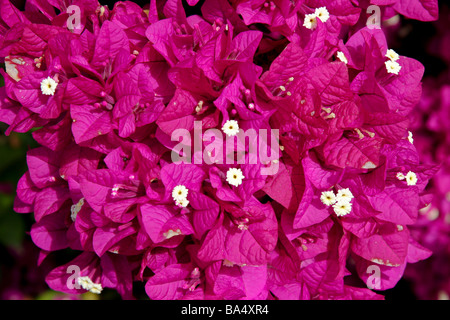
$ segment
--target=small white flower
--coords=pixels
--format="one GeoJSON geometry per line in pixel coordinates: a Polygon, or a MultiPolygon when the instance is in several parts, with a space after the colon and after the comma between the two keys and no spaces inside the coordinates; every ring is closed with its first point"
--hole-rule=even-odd
{"type": "Polygon", "coordinates": [[[50,77],[47,78],[41,81],[41,92],[45,95],[54,95],[55,91],[56,91],[57,83],[55,80],[50,77]]]}
{"type": "Polygon", "coordinates": [[[390,60],[395,62],[396,61],[399,59],[399,56],[394,50],[390,49],[388,50],[387,51],[387,52],[385,56],[390,59],[390,60]]]}
{"type": "Polygon", "coordinates": [[[335,212],[337,216],[344,216],[350,213],[352,208],[352,204],[348,202],[341,202],[339,201],[333,205],[334,211],[335,212]]]}
{"type": "Polygon", "coordinates": [[[315,13],[316,17],[318,17],[321,21],[325,23],[329,18],[330,16],[328,10],[327,11],[326,7],[315,8],[315,13]]]}
{"type": "Polygon", "coordinates": [[[177,206],[185,208],[186,207],[189,205],[189,199],[188,201],[185,197],[184,199],[179,199],[175,200],[175,202],[177,206]]]}
{"type": "Polygon", "coordinates": [[[399,180],[404,180],[405,178],[406,177],[402,174],[404,173],[399,172],[396,174],[396,178],[399,180]]]}
{"type": "Polygon", "coordinates": [[[415,173],[411,171],[409,171],[406,176],[406,181],[408,186],[416,185],[416,184],[418,180],[418,179],[415,173]]]}
{"type": "Polygon", "coordinates": [[[328,206],[333,205],[336,201],[336,197],[333,191],[325,191],[323,192],[322,193],[320,199],[322,203],[328,206]]]}
{"type": "Polygon", "coordinates": [[[92,293],[97,294],[101,294],[101,293],[103,289],[101,285],[102,284],[96,284],[94,283],[89,291],[92,293]]]}
{"type": "Polygon", "coordinates": [[[78,277],[77,281],[80,286],[85,290],[89,291],[96,294],[100,294],[101,293],[103,289],[101,285],[102,284],[97,284],[92,282],[92,280],[87,276],[83,276],[85,277],[78,277]]]}
{"type": "Polygon", "coordinates": [[[242,184],[242,181],[245,177],[242,172],[241,169],[237,168],[231,168],[227,171],[226,176],[226,180],[229,184],[237,187],[238,186],[242,184]]]}
{"type": "Polygon", "coordinates": [[[342,51],[338,51],[337,53],[337,57],[338,59],[346,64],[348,64],[348,60],[347,59],[342,51]]]}
{"type": "Polygon", "coordinates": [[[77,279],[77,283],[84,289],[89,291],[92,287],[93,283],[94,284],[90,278],[86,276],[82,277],[78,277],[77,279]]]}
{"type": "Polygon", "coordinates": [[[223,132],[229,136],[235,136],[239,131],[239,126],[237,121],[235,120],[227,120],[223,126],[222,129],[223,132]]]}
{"type": "Polygon", "coordinates": [[[408,139],[411,144],[413,144],[414,141],[412,132],[410,131],[408,131],[408,139]]]}
{"type": "Polygon", "coordinates": [[[183,185],[178,185],[173,189],[172,194],[172,196],[174,200],[175,201],[179,200],[183,200],[187,198],[188,193],[188,189],[183,185]]]}
{"type": "Polygon", "coordinates": [[[350,203],[350,202],[354,197],[350,190],[347,188],[343,189],[340,189],[337,194],[336,198],[337,202],[346,203],[350,203]]]}
{"type": "Polygon", "coordinates": [[[401,70],[401,66],[396,62],[391,60],[389,60],[385,62],[386,68],[388,73],[390,73],[398,75],[400,70],[401,70]]]}
{"type": "Polygon", "coordinates": [[[303,26],[307,28],[312,30],[316,28],[317,26],[317,16],[314,14],[306,14],[305,17],[303,26]]]}

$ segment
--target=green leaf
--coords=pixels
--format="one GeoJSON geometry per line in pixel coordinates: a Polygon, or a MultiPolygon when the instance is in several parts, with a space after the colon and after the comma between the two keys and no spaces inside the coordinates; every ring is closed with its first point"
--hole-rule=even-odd
{"type": "Polygon", "coordinates": [[[3,212],[0,216],[0,243],[8,247],[20,247],[23,241],[25,234],[25,224],[22,217],[11,209],[5,211],[2,206],[1,211],[3,212]]]}

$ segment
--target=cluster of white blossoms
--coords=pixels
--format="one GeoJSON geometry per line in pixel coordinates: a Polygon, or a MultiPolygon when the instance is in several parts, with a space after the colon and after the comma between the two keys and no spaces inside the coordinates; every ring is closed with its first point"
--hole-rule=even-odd
{"type": "Polygon", "coordinates": [[[321,8],[316,8],[314,13],[305,15],[304,22],[303,26],[307,28],[312,30],[316,28],[317,26],[317,19],[319,19],[324,23],[328,20],[330,16],[328,10],[324,7],[319,7],[321,8]]]}
{"type": "Polygon", "coordinates": [[[92,293],[96,294],[100,294],[101,293],[103,289],[101,284],[97,284],[92,281],[88,276],[83,276],[85,277],[78,277],[77,282],[82,288],[91,292],[92,293]]]}
{"type": "Polygon", "coordinates": [[[406,180],[407,185],[410,186],[416,185],[418,180],[417,176],[414,172],[410,171],[406,174],[406,177],[403,173],[399,172],[398,172],[396,176],[398,180],[406,180]]]}
{"type": "Polygon", "coordinates": [[[401,67],[399,63],[396,61],[400,58],[399,56],[394,50],[390,49],[388,49],[386,54],[385,56],[390,59],[385,62],[386,68],[388,73],[392,73],[398,75],[401,69],[401,67]]]}
{"type": "Polygon", "coordinates": [[[352,208],[351,200],[355,197],[348,188],[338,190],[338,192],[336,196],[333,191],[326,191],[322,192],[320,199],[325,205],[330,206],[332,205],[335,212],[337,216],[344,216],[350,213],[352,208]]]}
{"type": "Polygon", "coordinates": [[[189,203],[188,199],[187,201],[188,189],[183,185],[177,185],[172,191],[172,197],[175,202],[177,206],[182,207],[187,207],[187,206],[189,203]]]}
{"type": "Polygon", "coordinates": [[[42,80],[40,85],[42,94],[47,95],[54,95],[56,90],[57,84],[57,82],[53,79],[50,77],[48,77],[42,80]]]}
{"type": "Polygon", "coordinates": [[[229,184],[237,187],[242,184],[242,182],[245,177],[242,172],[240,168],[229,168],[226,174],[226,180],[229,184]]]}

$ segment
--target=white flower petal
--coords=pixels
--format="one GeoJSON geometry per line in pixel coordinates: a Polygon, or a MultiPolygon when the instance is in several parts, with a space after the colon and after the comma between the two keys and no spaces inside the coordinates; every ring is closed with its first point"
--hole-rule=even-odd
{"type": "Polygon", "coordinates": [[[352,207],[351,203],[347,202],[341,202],[337,201],[333,206],[334,212],[335,212],[337,216],[344,216],[350,213],[352,208],[352,207]]]}
{"type": "Polygon", "coordinates": [[[401,67],[397,62],[390,60],[389,60],[385,62],[386,68],[388,73],[390,73],[398,75],[401,69],[401,67]]]}
{"type": "Polygon", "coordinates": [[[315,8],[315,14],[317,18],[318,18],[324,23],[329,19],[330,15],[326,7],[315,8]]]}
{"type": "Polygon", "coordinates": [[[336,196],[336,200],[339,202],[345,202],[349,203],[354,197],[351,191],[347,188],[343,189],[340,189],[337,194],[336,196]]]}
{"type": "Polygon", "coordinates": [[[227,120],[223,126],[222,129],[223,132],[229,136],[235,136],[239,131],[239,126],[237,121],[235,120],[227,120]]]}
{"type": "Polygon", "coordinates": [[[183,185],[177,185],[172,191],[172,197],[174,200],[175,201],[179,200],[183,200],[187,198],[188,193],[188,189],[183,185]]]}
{"type": "Polygon", "coordinates": [[[385,56],[390,59],[390,60],[395,62],[396,61],[399,59],[399,56],[394,50],[390,49],[388,50],[387,51],[387,52],[385,56]]]}
{"type": "Polygon", "coordinates": [[[317,16],[314,14],[307,14],[306,16],[305,14],[304,22],[303,26],[307,28],[312,30],[316,28],[317,26],[317,16]]]}
{"type": "Polygon", "coordinates": [[[241,185],[244,178],[245,178],[240,168],[231,168],[227,171],[226,176],[226,180],[229,184],[237,187],[237,186],[241,185]]]}
{"type": "Polygon", "coordinates": [[[333,205],[336,201],[336,197],[333,191],[325,191],[323,192],[322,193],[320,199],[322,203],[328,206],[333,205]]]}
{"type": "Polygon", "coordinates": [[[50,77],[47,78],[42,80],[41,83],[41,90],[42,94],[47,95],[54,95],[56,90],[57,84],[55,80],[50,77]]]}
{"type": "Polygon", "coordinates": [[[406,179],[407,185],[410,186],[416,185],[418,179],[415,173],[411,171],[409,171],[405,177],[406,179]]]}

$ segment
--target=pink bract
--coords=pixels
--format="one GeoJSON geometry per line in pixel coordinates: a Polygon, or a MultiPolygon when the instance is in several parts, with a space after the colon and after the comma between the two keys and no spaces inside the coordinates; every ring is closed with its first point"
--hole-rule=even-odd
{"type": "MultiPolygon", "coordinates": [[[[411,111],[421,98],[424,67],[419,61],[401,55],[397,63],[402,67],[396,74],[386,70],[388,44],[384,32],[361,25],[368,1],[294,1],[206,0],[198,14],[187,16],[180,0],[152,1],[146,10],[131,2],[117,2],[112,10],[93,1],[73,1],[81,10],[80,25],[71,32],[67,27],[68,14],[53,1],[35,1],[21,13],[9,0],[0,0],[0,54],[7,64],[4,87],[0,89],[0,120],[10,126],[7,133],[34,130],[33,136],[42,146],[27,152],[28,170],[18,182],[15,211],[34,214],[36,222],[30,230],[32,241],[45,253],[64,249],[82,251],[75,259],[50,271],[46,280],[51,289],[68,293],[84,293],[86,289],[67,287],[69,265],[76,265],[95,284],[117,290],[124,299],[133,299],[133,282],[143,282],[149,299],[383,299],[382,295],[369,289],[369,268],[377,267],[381,274],[379,291],[394,287],[403,275],[406,265],[428,258],[431,252],[416,243],[408,229],[416,223],[419,209],[428,204],[425,187],[439,166],[421,163],[418,151],[408,138],[411,111]],[[170,138],[178,128],[194,136],[185,143],[194,150],[195,123],[202,123],[202,129],[219,129],[230,120],[238,121],[240,130],[278,130],[280,147],[274,175],[261,174],[271,163],[259,158],[253,163],[178,163],[171,156],[178,142],[170,138]],[[351,211],[341,214],[321,197],[328,191],[337,195],[347,189],[352,192],[351,211]],[[313,28],[305,28],[305,16],[325,7],[330,17],[313,28]],[[238,168],[245,178],[237,185],[230,184],[227,172],[238,168]],[[172,190],[183,185],[188,191],[183,205],[177,202],[172,190]],[[49,78],[57,84],[52,94],[44,94],[40,83],[49,78]],[[359,280],[359,285],[348,285],[347,279],[359,280]]],[[[429,21],[437,18],[437,1],[370,1],[383,8],[383,19],[396,12],[408,18],[429,21]]],[[[434,131],[447,125],[439,114],[427,124],[434,131]]],[[[243,158],[247,160],[256,158],[246,146],[243,158]]],[[[191,7],[200,1],[187,1],[191,7]]]]}

